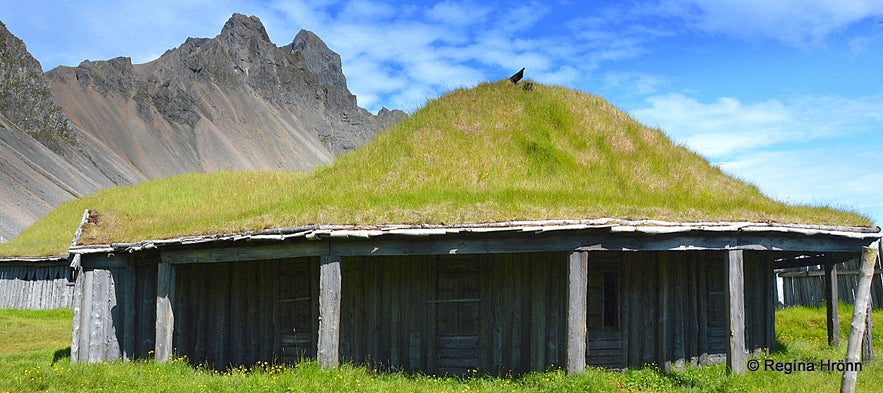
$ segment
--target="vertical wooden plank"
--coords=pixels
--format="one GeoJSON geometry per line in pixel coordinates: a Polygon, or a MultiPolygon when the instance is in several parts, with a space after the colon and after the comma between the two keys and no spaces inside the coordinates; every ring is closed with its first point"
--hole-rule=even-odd
{"type": "Polygon", "coordinates": [[[521,262],[517,255],[519,254],[507,254],[508,261],[505,273],[505,281],[509,283],[506,299],[508,299],[507,307],[510,311],[504,316],[505,320],[504,324],[507,328],[504,335],[504,345],[508,347],[509,351],[503,354],[503,363],[504,367],[515,370],[520,370],[525,366],[521,360],[522,345],[521,334],[521,316],[524,312],[522,304],[523,291],[520,291],[521,285],[519,270],[521,262]]]}
{"type": "Polygon", "coordinates": [[[826,320],[828,345],[833,346],[839,346],[839,332],[838,309],[838,270],[836,265],[831,259],[830,255],[828,255],[824,264],[824,270],[825,274],[824,279],[825,289],[826,320]]]}
{"type": "Polygon", "coordinates": [[[688,301],[686,294],[686,286],[688,282],[688,274],[686,268],[688,264],[685,253],[679,253],[671,254],[676,260],[672,261],[674,275],[671,277],[674,285],[673,308],[673,332],[672,345],[674,364],[674,368],[679,370],[684,368],[686,360],[686,335],[687,326],[686,319],[688,311],[686,309],[688,301]]]}
{"type": "Polygon", "coordinates": [[[120,269],[121,279],[117,285],[123,285],[122,293],[124,297],[123,303],[124,305],[122,312],[124,321],[123,325],[123,344],[122,357],[125,362],[135,358],[135,331],[136,327],[135,286],[136,279],[135,274],[134,267],[130,265],[124,269],[120,269]]]}
{"type": "Polygon", "coordinates": [[[629,349],[631,345],[632,338],[630,333],[631,329],[631,315],[633,307],[631,307],[631,297],[636,285],[634,274],[632,273],[631,266],[621,253],[618,253],[621,266],[621,272],[619,282],[621,283],[619,296],[621,308],[620,317],[621,347],[619,368],[627,368],[629,360],[629,349]]]}
{"type": "MultiPolygon", "coordinates": [[[[426,312],[425,319],[424,318],[426,334],[424,342],[424,352],[426,360],[426,371],[432,373],[436,372],[437,368],[435,345],[436,335],[436,309],[435,305],[427,305],[425,308],[426,312]]],[[[438,273],[438,256],[426,256],[426,265],[424,269],[424,280],[427,296],[427,300],[432,300],[437,298],[436,292],[436,285],[438,273]]]]}
{"type": "Polygon", "coordinates": [[[479,284],[482,294],[482,300],[479,306],[479,344],[478,348],[479,354],[479,369],[483,372],[488,372],[491,368],[491,361],[493,337],[493,316],[491,306],[493,293],[497,290],[494,286],[493,264],[495,255],[480,255],[475,259],[479,266],[479,284]]]}
{"type": "MultiPolygon", "coordinates": [[[[521,314],[516,316],[519,326],[520,359],[518,363],[518,371],[530,371],[530,296],[529,292],[518,295],[521,296],[521,314]]],[[[529,267],[529,259],[526,254],[515,254],[518,261],[516,276],[516,281],[520,284],[515,288],[528,288],[531,279],[529,267]]]]}
{"type": "Polygon", "coordinates": [[[566,291],[566,281],[567,271],[565,263],[554,263],[555,261],[563,259],[560,253],[543,254],[544,258],[543,260],[549,267],[546,273],[546,285],[545,290],[551,295],[546,298],[546,306],[549,316],[549,327],[546,342],[546,346],[548,351],[547,360],[547,366],[560,366],[564,364],[564,357],[562,352],[560,343],[566,335],[566,323],[563,323],[563,317],[565,313],[566,291]]]}
{"type": "Polygon", "coordinates": [[[546,320],[545,299],[547,295],[544,290],[543,286],[544,282],[543,277],[545,268],[540,264],[532,260],[528,260],[530,275],[530,297],[531,301],[530,306],[530,354],[531,364],[530,366],[532,370],[545,370],[545,348],[546,320]]]}
{"type": "Polygon", "coordinates": [[[766,261],[767,291],[768,295],[767,302],[767,306],[766,347],[770,352],[775,344],[775,314],[778,302],[778,284],[773,263],[773,257],[771,252],[767,252],[766,261]]]}
{"type": "Polygon", "coordinates": [[[173,348],[174,314],[172,306],[174,297],[174,287],[175,279],[173,266],[166,262],[161,262],[158,266],[157,280],[156,309],[156,328],[155,351],[155,359],[160,362],[165,362],[171,360],[173,348]]]}
{"type": "Polygon", "coordinates": [[[107,281],[105,277],[106,270],[100,269],[94,269],[92,272],[93,280],[92,291],[86,295],[92,297],[90,316],[87,322],[90,329],[89,333],[88,354],[89,363],[96,363],[105,359],[107,344],[105,328],[107,321],[106,303],[107,281]]]}
{"type": "Polygon", "coordinates": [[[566,370],[568,374],[584,372],[586,366],[587,344],[587,295],[588,253],[584,251],[575,251],[568,254],[568,275],[567,292],[568,296],[567,329],[566,370]]]}
{"type": "Polygon", "coordinates": [[[247,339],[243,331],[243,319],[247,317],[243,309],[243,305],[247,300],[248,293],[243,290],[243,281],[248,279],[245,271],[247,263],[232,263],[229,300],[230,318],[229,349],[230,355],[229,360],[232,364],[237,365],[245,364],[245,357],[246,350],[245,345],[247,339]]]}
{"type": "Polygon", "coordinates": [[[493,288],[488,295],[488,307],[490,310],[490,320],[489,322],[491,334],[491,345],[490,366],[488,371],[496,371],[501,370],[503,366],[504,336],[504,327],[506,322],[503,316],[503,312],[510,305],[504,300],[509,298],[503,295],[508,287],[512,285],[507,279],[505,272],[509,269],[510,259],[509,254],[494,255],[493,264],[494,267],[492,273],[487,275],[490,282],[489,287],[493,288]]]}
{"type": "Polygon", "coordinates": [[[311,318],[311,332],[310,355],[311,357],[315,358],[317,354],[318,342],[318,334],[319,308],[318,304],[319,292],[319,257],[312,257],[308,259],[310,266],[310,288],[311,298],[310,302],[311,318]]]}
{"type": "Polygon", "coordinates": [[[658,299],[657,320],[659,325],[657,332],[657,354],[658,358],[657,363],[666,373],[672,371],[672,352],[671,348],[672,338],[672,315],[671,311],[672,305],[672,276],[671,271],[673,265],[668,253],[659,251],[657,256],[658,262],[657,268],[658,270],[658,299]]]}
{"type": "Polygon", "coordinates": [[[705,254],[701,253],[698,257],[699,261],[697,268],[697,291],[699,295],[697,297],[697,308],[698,330],[697,345],[698,361],[700,365],[704,365],[708,364],[709,343],[708,339],[709,333],[709,304],[708,300],[707,273],[709,261],[705,254]]]}
{"type": "MultiPolygon", "coordinates": [[[[870,286],[873,276],[875,264],[879,250],[868,247],[862,247],[862,255],[859,282],[856,288],[856,295],[853,314],[850,325],[850,329],[847,344],[847,350],[845,360],[847,364],[855,364],[861,361],[861,346],[866,327],[866,320],[870,298],[870,286]]],[[[855,367],[846,367],[842,374],[841,385],[841,392],[851,393],[855,391],[855,387],[857,376],[857,371],[855,367]]]]}
{"type": "Polygon", "coordinates": [[[85,307],[85,302],[86,296],[84,296],[85,278],[85,274],[82,270],[78,272],[74,287],[74,291],[72,303],[73,320],[72,321],[71,352],[71,363],[78,363],[82,361],[80,347],[82,340],[81,335],[85,334],[84,326],[83,322],[89,312],[85,307]]]}
{"type": "Polygon", "coordinates": [[[699,312],[699,303],[698,298],[705,295],[700,295],[698,291],[698,270],[704,266],[698,263],[695,253],[687,252],[687,257],[689,262],[687,267],[689,276],[687,292],[688,301],[687,330],[686,356],[690,358],[691,363],[695,365],[698,360],[699,312]]]}
{"type": "MultiPolygon", "coordinates": [[[[206,331],[208,326],[210,325],[208,311],[211,305],[208,295],[208,276],[205,270],[211,267],[204,265],[197,265],[192,267],[191,274],[191,300],[194,304],[195,318],[196,323],[194,327],[195,334],[192,335],[194,341],[192,354],[190,354],[192,361],[197,362],[204,362],[206,359],[206,342],[210,336],[206,331]]],[[[258,296],[257,294],[252,296],[258,296]]]]}
{"type": "Polygon", "coordinates": [[[341,278],[341,257],[337,255],[321,256],[320,267],[319,292],[319,310],[320,316],[319,325],[318,352],[317,356],[320,366],[324,368],[337,367],[339,362],[338,350],[339,346],[340,304],[341,278]]]}
{"type": "Polygon", "coordinates": [[[391,274],[385,278],[386,285],[389,290],[389,314],[389,345],[390,351],[389,362],[390,366],[400,370],[406,362],[407,356],[406,350],[408,347],[408,330],[406,325],[402,323],[406,308],[403,296],[405,290],[404,274],[407,263],[407,256],[397,256],[391,268],[391,274]]]}
{"type": "Polygon", "coordinates": [[[420,279],[419,271],[421,270],[420,260],[415,258],[406,263],[405,267],[406,271],[405,276],[409,283],[407,296],[405,296],[408,309],[404,319],[409,323],[408,332],[408,346],[407,350],[408,354],[406,366],[408,370],[419,370],[421,367],[420,361],[422,352],[421,345],[421,333],[423,326],[422,320],[420,316],[421,309],[425,308],[425,300],[422,294],[425,283],[420,279]]]}
{"type": "Polygon", "coordinates": [[[229,291],[231,282],[231,275],[233,267],[236,263],[224,263],[215,270],[215,274],[213,278],[214,286],[214,298],[215,316],[214,321],[216,325],[215,332],[215,359],[213,359],[215,366],[222,369],[228,366],[231,345],[229,331],[229,314],[231,298],[229,291]]]}
{"type": "Polygon", "coordinates": [[[735,374],[745,374],[745,348],[744,289],[743,258],[743,250],[731,250],[726,253],[726,275],[727,279],[726,302],[728,311],[726,323],[728,335],[727,358],[727,372],[735,374]]]}
{"type": "Polygon", "coordinates": [[[646,267],[637,263],[634,257],[635,253],[623,253],[623,259],[626,265],[626,271],[631,273],[626,280],[630,282],[629,287],[630,292],[628,297],[629,307],[629,320],[627,328],[629,339],[628,357],[625,363],[626,367],[640,367],[642,363],[641,355],[642,343],[647,339],[642,330],[643,322],[641,315],[643,308],[641,302],[646,289],[646,267]]]}

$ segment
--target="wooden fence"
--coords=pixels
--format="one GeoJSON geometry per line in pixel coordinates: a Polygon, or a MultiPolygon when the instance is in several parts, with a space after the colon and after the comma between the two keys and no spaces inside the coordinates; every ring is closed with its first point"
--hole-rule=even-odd
{"type": "MultiPolygon", "coordinates": [[[[783,301],[785,307],[800,305],[805,306],[824,306],[825,275],[824,268],[820,265],[784,269],[777,272],[778,276],[782,279],[783,301]]],[[[849,304],[854,304],[856,288],[859,276],[860,259],[854,259],[837,265],[838,280],[837,285],[839,299],[849,304]]],[[[878,255],[871,287],[871,295],[872,307],[876,309],[883,308],[883,266],[878,255]]]]}

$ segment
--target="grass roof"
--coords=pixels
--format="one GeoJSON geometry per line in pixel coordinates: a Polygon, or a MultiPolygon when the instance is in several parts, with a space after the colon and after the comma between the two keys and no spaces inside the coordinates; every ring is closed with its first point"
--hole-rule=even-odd
{"type": "Polygon", "coordinates": [[[184,175],[106,190],[63,204],[10,242],[0,246],[0,255],[39,255],[65,252],[85,208],[97,211],[97,221],[86,230],[80,243],[126,242],[189,235],[235,232],[310,224],[455,224],[517,220],[612,218],[681,221],[747,221],[829,225],[871,226],[869,219],[855,213],[824,207],[786,205],[763,196],[756,187],[731,177],[696,154],[671,142],[660,130],[645,127],[599,97],[566,88],[535,84],[531,91],[504,81],[456,90],[433,100],[391,129],[379,133],[368,145],[339,157],[334,162],[309,173],[257,172],[228,172],[184,175]]]}

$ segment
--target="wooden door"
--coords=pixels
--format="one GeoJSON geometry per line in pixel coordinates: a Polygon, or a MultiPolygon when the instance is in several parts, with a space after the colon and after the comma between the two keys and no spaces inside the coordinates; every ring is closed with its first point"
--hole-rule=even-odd
{"type": "Polygon", "coordinates": [[[277,304],[278,321],[277,332],[278,337],[277,346],[277,351],[280,355],[280,360],[285,363],[294,363],[304,358],[314,358],[316,351],[314,343],[314,331],[315,327],[314,318],[316,299],[313,295],[313,275],[311,271],[312,263],[287,263],[279,269],[280,279],[280,289],[277,304]]]}
{"type": "Polygon", "coordinates": [[[477,259],[455,260],[440,259],[437,265],[436,298],[433,302],[435,309],[435,335],[433,353],[436,371],[442,374],[462,374],[479,367],[479,348],[481,319],[480,310],[481,301],[480,274],[480,266],[477,259]]]}

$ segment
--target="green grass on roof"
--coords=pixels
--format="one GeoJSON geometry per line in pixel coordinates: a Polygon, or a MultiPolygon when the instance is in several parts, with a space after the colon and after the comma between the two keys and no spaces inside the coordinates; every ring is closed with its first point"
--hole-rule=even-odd
{"type": "Polygon", "coordinates": [[[518,220],[611,218],[683,221],[748,221],[832,225],[871,226],[868,217],[827,207],[791,206],[766,198],[756,187],[726,175],[693,152],[672,143],[661,131],[643,126],[601,98],[565,88],[537,85],[531,92],[505,81],[454,91],[434,100],[394,127],[377,135],[369,145],[344,155],[311,173],[243,172],[183,175],[130,186],[107,189],[61,206],[6,245],[0,245],[0,255],[64,253],[85,208],[99,212],[98,222],[87,230],[81,241],[89,243],[121,242],[311,224],[466,223],[518,220]]]}

